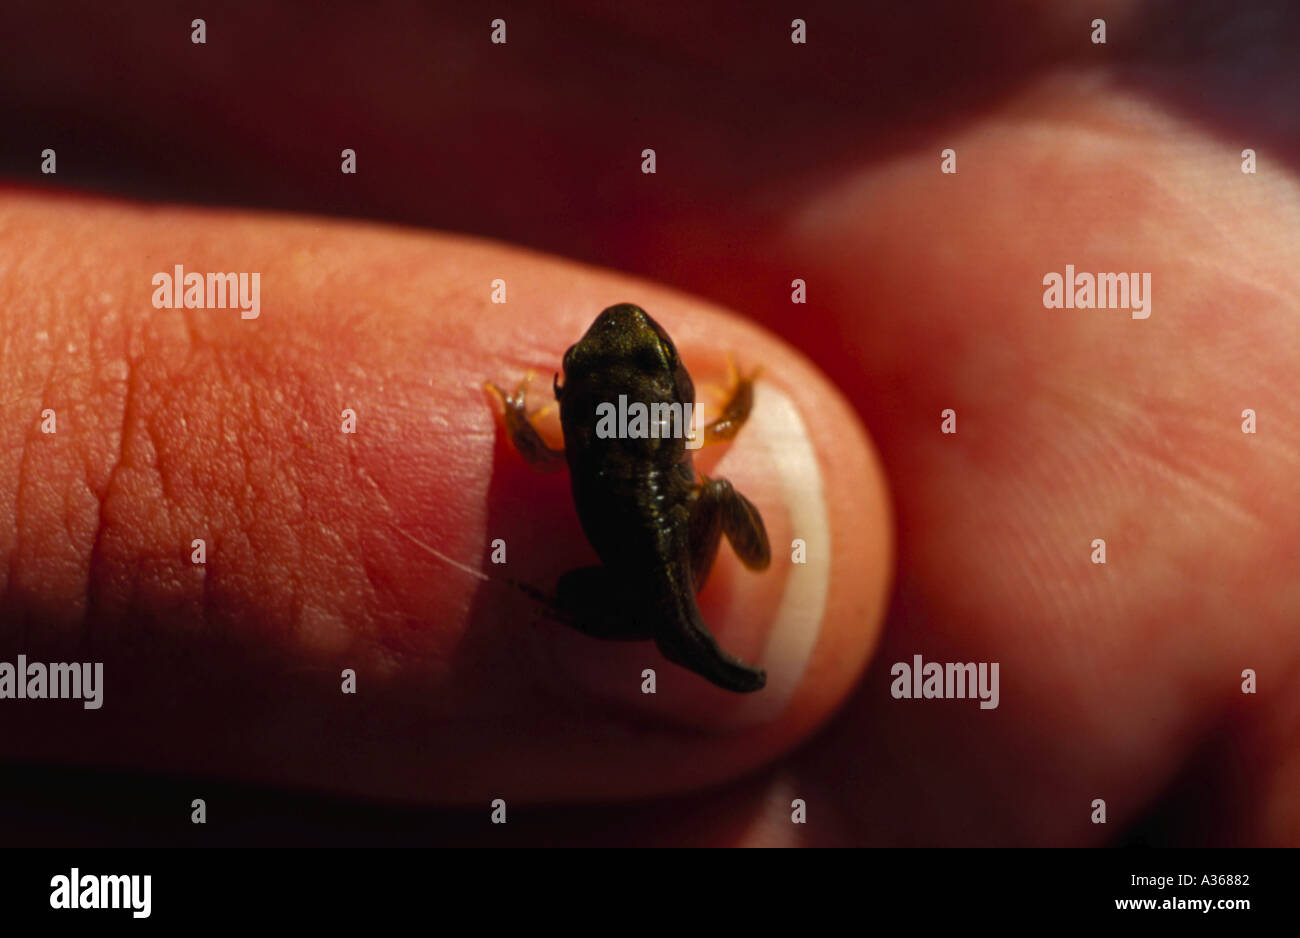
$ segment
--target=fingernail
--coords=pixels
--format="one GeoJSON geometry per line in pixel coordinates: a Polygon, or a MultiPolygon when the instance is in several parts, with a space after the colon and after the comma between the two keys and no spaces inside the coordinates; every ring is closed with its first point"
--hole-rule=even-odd
{"type": "Polygon", "coordinates": [[[766,449],[764,463],[773,474],[787,515],[783,527],[790,536],[772,544],[772,568],[786,567],[785,582],[759,663],[767,672],[767,688],[750,696],[734,715],[734,725],[749,725],[774,721],[784,713],[804,677],[822,627],[830,581],[830,527],[821,466],[800,411],[784,392],[765,381],[756,384],[754,414],[762,414],[763,428],[755,440],[766,449]],[[796,547],[794,541],[802,541],[802,550],[796,547]]]}

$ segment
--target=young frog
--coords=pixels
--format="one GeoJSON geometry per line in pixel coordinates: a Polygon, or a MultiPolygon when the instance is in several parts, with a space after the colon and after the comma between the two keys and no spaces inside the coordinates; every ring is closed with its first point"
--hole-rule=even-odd
{"type": "MultiPolygon", "coordinates": [[[[730,691],[753,692],[765,687],[766,673],[723,651],[702,619],[695,597],[709,574],[723,533],[747,569],[762,571],[771,563],[768,539],[759,511],[726,480],[702,476],[698,483],[684,428],[658,435],[609,434],[598,418],[598,410],[608,413],[622,395],[653,413],[667,413],[650,405],[694,405],[694,385],[666,331],[640,307],[626,303],[605,308],[578,342],[565,352],[563,385],[557,373],[553,386],[559,409],[565,449],[551,449],[531,423],[524,401],[527,379],[510,395],[491,384],[487,386],[503,401],[506,430],[519,452],[539,471],[557,470],[567,461],[573,498],[583,530],[602,563],[562,575],[555,591],[564,620],[594,638],[654,641],[665,658],[730,691]]],[[[734,376],[731,395],[720,416],[701,430],[705,444],[733,438],[749,416],[753,399],[753,377],[734,376]]]]}

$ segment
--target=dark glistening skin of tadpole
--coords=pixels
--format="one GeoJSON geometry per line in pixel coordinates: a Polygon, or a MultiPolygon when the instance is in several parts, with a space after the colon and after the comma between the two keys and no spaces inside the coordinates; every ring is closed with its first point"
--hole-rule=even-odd
{"type": "MultiPolygon", "coordinates": [[[[564,381],[554,381],[565,445],[563,452],[550,448],[527,419],[523,384],[510,396],[489,385],[504,401],[506,429],[516,447],[534,467],[546,472],[567,463],[573,497],[582,527],[602,563],[563,574],[556,589],[564,620],[592,637],[619,640],[653,640],[667,659],[732,692],[753,692],[765,687],[766,673],[723,651],[703,621],[695,598],[713,564],[723,533],[748,569],[763,570],[770,564],[770,548],[758,509],[723,479],[697,479],[690,450],[681,434],[637,437],[597,435],[599,405],[616,405],[621,394],[630,403],[694,405],[694,385],[669,336],[645,311],[629,303],[606,308],[564,356],[564,381]]],[[[705,444],[732,438],[747,419],[753,398],[752,377],[735,379],[731,396],[720,417],[702,430],[705,444]]]]}

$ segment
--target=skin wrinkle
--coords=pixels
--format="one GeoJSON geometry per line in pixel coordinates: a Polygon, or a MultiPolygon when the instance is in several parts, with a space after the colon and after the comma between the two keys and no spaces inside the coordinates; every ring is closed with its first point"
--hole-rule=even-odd
{"type": "MultiPolygon", "coordinates": [[[[989,506],[984,530],[997,531],[1007,527],[1015,528],[1025,540],[1025,549],[1015,555],[1015,565],[1004,569],[994,582],[1009,593],[1028,589],[1026,599],[1037,598],[1041,615],[1053,621],[1075,621],[1080,597],[1059,587],[1062,581],[1088,585],[1077,577],[1071,564],[1058,550],[1062,510],[1083,513],[1077,500],[1062,504],[1058,494],[1048,486],[1028,485],[1015,513],[1009,515],[995,507],[1005,501],[1000,496],[1007,481],[1000,475],[990,475],[987,467],[968,467],[964,470],[975,486],[970,494],[976,504],[989,506]],[[1046,545],[1046,550],[1031,549],[1032,545],[1046,545]]],[[[1057,455],[1070,455],[1060,450],[1062,441],[1078,440],[1077,436],[1047,436],[1028,450],[1027,461],[1020,464],[1031,479],[1045,475],[1061,480],[1061,491],[1068,494],[1087,491],[1073,480],[1086,478],[1095,465],[1090,459],[1065,459],[1063,467],[1057,467],[1057,455]]],[[[1111,604],[1114,599],[1103,591],[1098,600],[1111,604]]]]}
{"type": "MultiPolygon", "coordinates": [[[[401,519],[392,505],[392,501],[379,484],[364,468],[359,461],[355,445],[351,445],[354,441],[348,441],[347,454],[349,466],[354,479],[364,479],[378,498],[383,511],[390,520],[390,524],[400,525],[401,519]]],[[[371,555],[357,545],[356,554],[361,561],[362,568],[372,597],[376,599],[384,597],[386,592],[377,580],[374,572],[375,568],[371,555]]],[[[379,647],[384,647],[378,633],[364,635],[367,643],[379,647]]]]}
{"type": "MultiPolygon", "coordinates": [[[[231,509],[238,525],[238,530],[251,548],[254,558],[260,555],[257,544],[256,518],[257,514],[257,495],[251,481],[251,466],[250,455],[246,447],[241,444],[237,425],[233,426],[235,420],[226,408],[222,408],[221,419],[222,441],[230,443],[229,448],[236,456],[241,467],[239,478],[229,493],[232,500],[231,509]]],[[[244,387],[238,383],[232,384],[223,369],[223,387],[236,392],[233,403],[237,407],[244,403],[238,392],[244,387]]]]}
{"type": "MultiPolygon", "coordinates": [[[[163,504],[170,507],[168,531],[175,534],[183,517],[184,494],[168,480],[171,474],[167,469],[168,453],[165,428],[159,426],[158,421],[176,401],[182,388],[182,377],[195,374],[195,363],[203,349],[191,317],[192,311],[185,308],[180,319],[185,328],[187,347],[184,361],[179,370],[165,376],[164,380],[150,389],[159,391],[149,413],[142,416],[142,428],[148,438],[153,454],[153,468],[157,478],[163,504]]],[[[191,545],[195,535],[178,538],[182,562],[188,564],[187,571],[169,581],[170,590],[182,601],[192,596],[192,578],[188,571],[197,571],[200,594],[198,603],[204,626],[211,626],[211,595],[206,564],[191,564],[189,558],[193,549],[191,545]]],[[[183,431],[187,425],[183,407],[178,420],[183,431]]],[[[205,530],[203,535],[209,549],[213,548],[210,532],[205,530]]],[[[205,511],[199,524],[206,528],[209,520],[205,511]]],[[[173,556],[167,551],[160,559],[164,563],[173,556]]]]}
{"type": "MultiPolygon", "coordinates": [[[[44,380],[37,408],[37,418],[40,419],[40,415],[46,408],[50,399],[50,391],[58,359],[54,357],[50,362],[45,372],[44,380]]],[[[32,623],[32,616],[26,614],[24,626],[24,642],[30,642],[30,630],[32,623]]],[[[39,436],[32,438],[29,430],[28,446],[41,445],[39,436]]],[[[65,344],[59,343],[57,348],[66,348],[65,344]]]]}
{"type": "Polygon", "coordinates": [[[84,629],[88,632],[92,620],[97,616],[104,601],[103,589],[98,584],[112,582],[111,573],[103,553],[103,540],[107,526],[104,509],[117,488],[119,473],[123,465],[128,436],[136,419],[135,408],[138,404],[138,363],[128,354],[125,360],[127,371],[121,420],[112,424],[117,435],[115,454],[110,465],[102,492],[97,492],[98,512],[88,559],[84,623],[84,629]]]}
{"type": "Polygon", "coordinates": [[[186,358],[181,367],[181,374],[194,374],[193,368],[194,360],[200,350],[200,342],[195,325],[194,318],[198,310],[182,306],[179,311],[181,313],[179,320],[185,329],[188,340],[186,358]]]}
{"type": "MultiPolygon", "coordinates": [[[[1097,439],[1097,446],[1107,446],[1113,458],[1120,458],[1144,468],[1189,494],[1217,507],[1224,516],[1257,528],[1267,527],[1267,519],[1259,517],[1231,496],[1231,476],[1212,477],[1205,464],[1183,465],[1185,459],[1180,452],[1146,446],[1124,446],[1120,439],[1127,429],[1141,440],[1138,423],[1147,428],[1169,420],[1182,429],[1190,429],[1200,422],[1206,431],[1220,428],[1220,421],[1194,413],[1166,417],[1152,414],[1152,406],[1143,407],[1087,382],[1075,382],[1067,389],[1044,385],[1040,390],[1041,396],[1055,398],[1062,414],[1074,412],[1089,415],[1078,424],[1097,439]],[[1123,414],[1125,420],[1106,421],[1094,416],[1098,413],[1123,414]],[[1079,409],[1080,401],[1083,397],[1092,402],[1089,409],[1079,409]],[[1096,436],[1109,427],[1103,436],[1096,436]]],[[[1165,409],[1177,402],[1158,400],[1155,404],[1165,409]]],[[[1108,458],[1102,465],[1111,464],[1108,458]]]]}
{"type": "MultiPolygon", "coordinates": [[[[304,602],[304,591],[302,571],[304,567],[304,546],[302,537],[290,535],[294,556],[287,568],[290,583],[289,600],[289,618],[286,637],[291,644],[300,639],[304,602]]],[[[300,524],[305,514],[305,503],[298,485],[292,460],[282,463],[286,470],[277,474],[275,465],[268,466],[268,474],[272,482],[285,481],[293,490],[297,497],[297,507],[296,518],[300,524]]],[[[250,382],[247,392],[247,398],[252,415],[252,424],[263,433],[277,429],[267,418],[257,386],[250,382]]],[[[277,497],[269,502],[275,509],[267,512],[263,516],[292,528],[294,521],[278,508],[285,502],[277,490],[277,497]]],[[[267,387],[275,387],[276,376],[267,373],[268,382],[267,387]]],[[[248,478],[253,479],[251,464],[247,470],[248,478]]]]}
{"type": "MultiPolygon", "coordinates": [[[[368,552],[358,548],[356,552],[361,564],[362,569],[371,598],[377,599],[385,595],[380,587],[380,583],[376,575],[377,568],[374,561],[368,552]]],[[[376,636],[366,636],[367,639],[378,645],[382,644],[376,636]]],[[[383,604],[377,603],[381,607],[383,604]]]]}
{"type": "MultiPolygon", "coordinates": [[[[237,519],[238,533],[247,541],[251,541],[251,533],[246,519],[239,517],[244,501],[239,490],[246,487],[235,481],[223,493],[230,501],[224,505],[221,500],[223,492],[217,491],[215,506],[211,500],[207,502],[206,530],[204,538],[208,546],[208,561],[221,556],[224,543],[220,536],[223,526],[223,518],[211,509],[224,508],[237,519]]],[[[210,629],[216,629],[218,625],[217,596],[210,581],[212,575],[205,564],[203,578],[203,595],[204,625],[210,629]]],[[[226,407],[220,405],[217,395],[208,402],[216,406],[217,416],[218,443],[223,444],[232,439],[237,440],[237,435],[229,433],[228,423],[229,413],[226,407]]],[[[225,365],[224,357],[217,349],[210,357],[220,374],[221,381],[218,387],[230,387],[230,376],[225,365]]],[[[248,466],[245,458],[242,479],[246,484],[248,466]]],[[[243,447],[236,445],[235,449],[243,456],[243,447]]],[[[220,448],[219,453],[226,451],[220,448]]]]}
{"type": "MultiPolygon", "coordinates": [[[[181,503],[178,490],[168,482],[169,474],[163,469],[163,449],[161,444],[165,441],[165,430],[155,426],[156,413],[145,416],[143,430],[150,444],[154,459],[154,468],[158,477],[163,502],[175,507],[179,507],[181,503]]],[[[162,410],[166,398],[160,400],[157,410],[162,410]]]]}
{"type": "MultiPolygon", "coordinates": [[[[184,315],[179,318],[185,326],[188,341],[185,360],[177,370],[167,374],[162,382],[150,388],[156,392],[156,402],[151,413],[146,416],[145,422],[155,455],[155,464],[164,497],[174,506],[180,506],[183,502],[174,488],[168,484],[168,475],[163,466],[165,448],[159,444],[163,441],[163,435],[155,430],[155,421],[158,415],[167,411],[176,401],[187,377],[198,373],[194,367],[196,358],[202,350],[199,346],[200,342],[191,320],[193,310],[182,308],[184,315]]],[[[179,417],[181,431],[186,428],[185,414],[183,409],[179,417]]]]}
{"type": "MultiPolygon", "coordinates": [[[[1124,447],[1117,444],[1115,449],[1133,464],[1147,469],[1156,476],[1165,480],[1176,490],[1184,493],[1193,500],[1214,505],[1224,519],[1231,519],[1248,528],[1265,531],[1269,525],[1269,519],[1261,516],[1242,503],[1235,493],[1240,490],[1240,477],[1227,472],[1215,473],[1206,461],[1188,461],[1183,453],[1167,448],[1134,446],[1124,447]]],[[[1213,428],[1212,418],[1198,418],[1194,416],[1190,421],[1183,415],[1177,420],[1185,426],[1201,419],[1213,428]]],[[[1114,409],[1119,409],[1121,399],[1115,398],[1106,403],[1114,409]]],[[[1097,399],[1102,400],[1102,391],[1091,392],[1097,399]]]]}
{"type": "Polygon", "coordinates": [[[1239,239],[1240,232],[1230,228],[1221,211],[1212,211],[1196,200],[1175,188],[1175,182],[1148,168],[1141,173],[1143,183],[1159,192],[1168,201],[1161,209],[1172,208],[1184,213],[1195,213],[1196,221],[1194,228],[1200,240],[1207,241],[1206,232],[1213,234],[1215,245],[1201,245],[1204,249],[1197,256],[1197,264],[1213,269],[1218,278],[1273,293],[1281,303],[1286,299],[1277,291],[1272,289],[1267,277],[1260,277],[1252,252],[1242,246],[1239,239]],[[1225,255],[1231,251],[1232,261],[1227,261],[1225,255]]]}

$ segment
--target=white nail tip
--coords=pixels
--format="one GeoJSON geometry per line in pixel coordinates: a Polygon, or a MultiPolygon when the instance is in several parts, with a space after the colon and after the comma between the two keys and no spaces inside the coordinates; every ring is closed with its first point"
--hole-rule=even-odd
{"type": "Polygon", "coordinates": [[[800,684],[818,640],[826,605],[830,576],[830,530],[821,467],[801,415],[791,399],[774,386],[761,382],[755,384],[754,415],[761,415],[764,430],[760,437],[779,482],[792,536],[806,541],[807,563],[790,565],[790,545],[773,544],[773,565],[789,564],[785,585],[760,662],[767,671],[767,688],[747,698],[737,715],[740,724],[771,722],[783,713],[800,684]]]}

